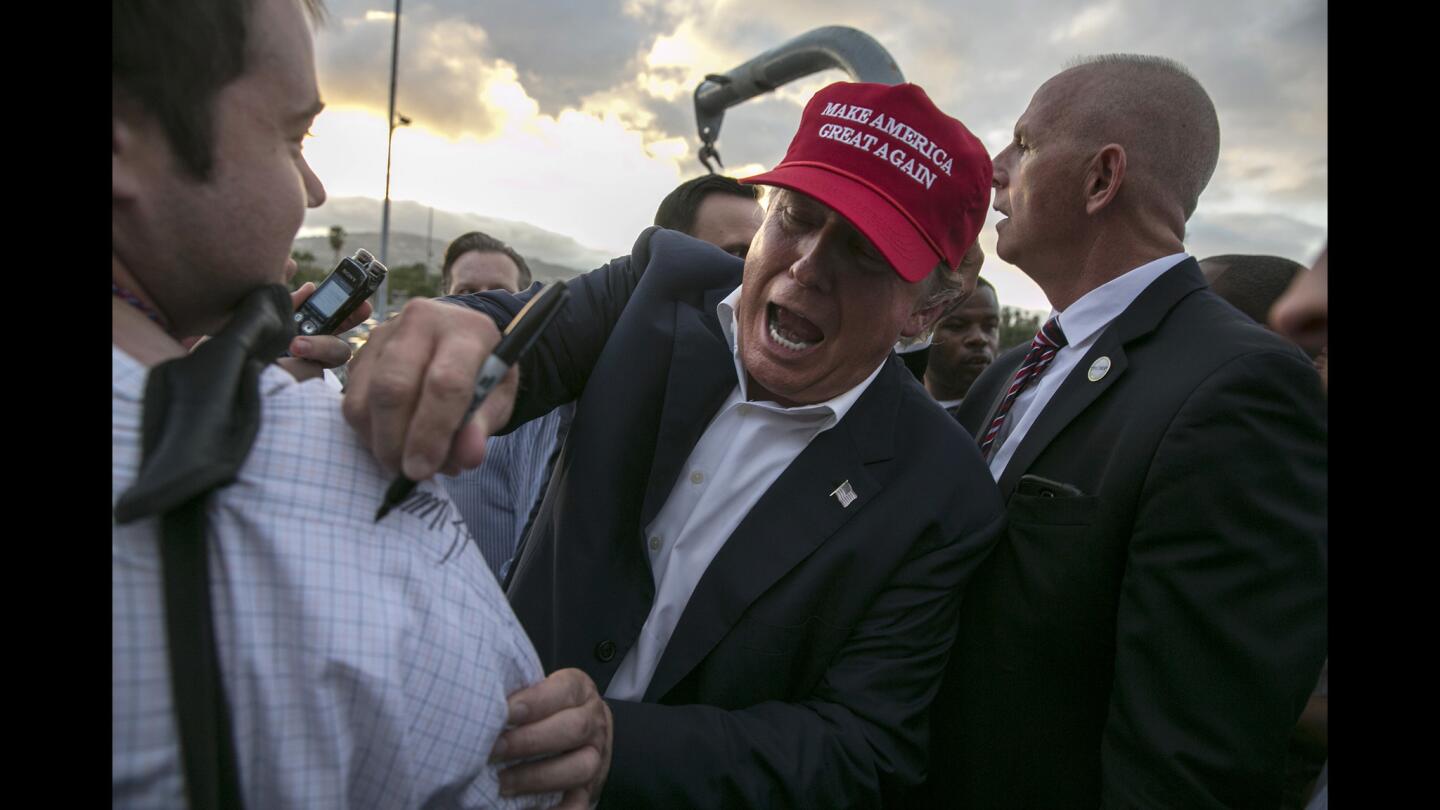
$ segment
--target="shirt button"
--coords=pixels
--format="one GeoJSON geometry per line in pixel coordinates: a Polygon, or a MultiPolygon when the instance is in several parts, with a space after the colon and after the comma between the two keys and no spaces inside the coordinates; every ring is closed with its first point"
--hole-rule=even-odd
{"type": "Polygon", "coordinates": [[[594,652],[596,658],[602,662],[609,662],[614,658],[616,651],[616,646],[613,641],[605,640],[596,645],[594,652]]]}
{"type": "Polygon", "coordinates": [[[703,483],[705,477],[703,472],[699,470],[696,470],[691,473],[690,479],[692,483],[698,485],[703,483]]]}
{"type": "Polygon", "coordinates": [[[652,536],[649,540],[649,548],[653,551],[659,550],[661,543],[661,538],[658,536],[652,536]]]}

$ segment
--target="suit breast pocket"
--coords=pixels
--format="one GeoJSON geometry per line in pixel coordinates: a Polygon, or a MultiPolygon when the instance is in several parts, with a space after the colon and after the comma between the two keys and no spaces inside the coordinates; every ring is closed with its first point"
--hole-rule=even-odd
{"type": "Polygon", "coordinates": [[[1107,529],[1098,496],[1063,496],[1023,495],[1015,493],[1007,506],[1008,524],[1003,556],[996,558],[1003,567],[1003,603],[996,609],[1003,612],[1011,639],[1001,639],[1001,658],[1021,672],[1026,668],[1075,668],[1093,659],[1097,651],[1113,647],[1113,618],[1126,545],[1123,537],[1107,529]]]}
{"type": "Polygon", "coordinates": [[[1013,525],[1056,526],[1087,526],[1094,522],[1099,503],[1098,497],[1086,495],[1074,496],[1050,496],[1021,494],[1017,492],[1011,496],[1007,509],[1009,521],[1013,525]]]}

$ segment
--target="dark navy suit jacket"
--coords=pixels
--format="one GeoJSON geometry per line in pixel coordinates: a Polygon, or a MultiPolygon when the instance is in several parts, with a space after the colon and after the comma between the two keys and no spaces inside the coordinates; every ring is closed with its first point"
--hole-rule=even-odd
{"type": "MultiPolygon", "coordinates": [[[[998,482],[1009,516],[1005,535],[971,581],[962,606],[958,639],[932,716],[933,748],[929,782],[913,806],[981,808],[1201,808],[1278,806],[1284,748],[1326,655],[1326,435],[1324,405],[1317,374],[1303,354],[1211,293],[1192,259],[1158,277],[1104,332],[1032,424],[998,482]],[[1040,478],[1063,486],[1022,487],[1025,475],[1040,478]]],[[[1029,346],[1004,354],[975,382],[961,407],[960,422],[977,435],[989,420],[1029,346]]]]}
{"type": "MultiPolygon", "coordinates": [[[[872,807],[895,788],[921,779],[926,751],[926,714],[951,645],[962,585],[999,536],[1004,511],[973,442],[893,356],[839,425],[817,436],[752,508],[700,579],[641,702],[610,701],[615,720],[614,755],[603,803],[617,807],[872,807]],[[859,499],[845,507],[830,493],[847,480],[859,499]]],[[[523,365],[515,424],[578,396],[578,409],[539,516],[519,556],[508,593],[547,670],[578,666],[604,690],[639,634],[656,591],[642,532],[659,510],[702,432],[737,382],[733,358],[718,322],[715,305],[741,282],[742,261],[676,232],[653,229],[642,234],[631,254],[574,281],[568,307],[523,365]]],[[[525,298],[491,294],[464,299],[505,322],[525,298]]]]}

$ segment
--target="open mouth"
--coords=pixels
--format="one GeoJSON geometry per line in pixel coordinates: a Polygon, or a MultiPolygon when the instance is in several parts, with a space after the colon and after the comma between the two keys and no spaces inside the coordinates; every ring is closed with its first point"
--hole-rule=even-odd
{"type": "Polygon", "coordinates": [[[767,306],[766,324],[769,336],[773,342],[792,352],[800,352],[811,348],[824,341],[823,331],[817,326],[803,317],[783,307],[770,302],[767,306]]]}

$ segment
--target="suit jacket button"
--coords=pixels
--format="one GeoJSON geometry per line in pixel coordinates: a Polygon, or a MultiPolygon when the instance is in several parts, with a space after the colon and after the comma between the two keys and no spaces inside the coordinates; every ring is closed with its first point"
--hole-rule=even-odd
{"type": "Polygon", "coordinates": [[[616,651],[616,644],[608,639],[597,644],[594,650],[595,657],[602,662],[609,662],[614,658],[616,651]]]}

